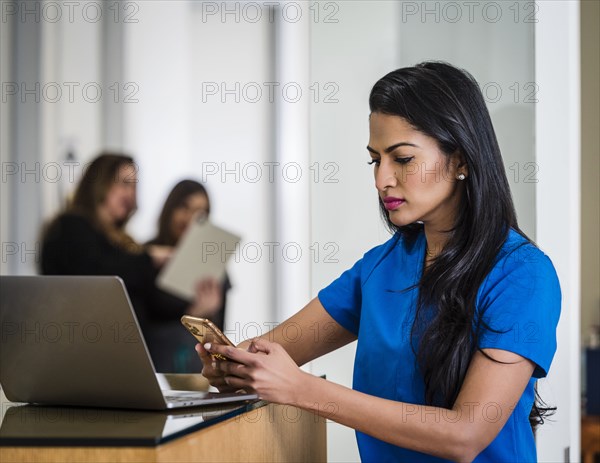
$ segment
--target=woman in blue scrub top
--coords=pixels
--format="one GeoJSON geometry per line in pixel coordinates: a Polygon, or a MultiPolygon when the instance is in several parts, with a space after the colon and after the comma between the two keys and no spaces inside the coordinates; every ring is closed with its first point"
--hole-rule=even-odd
{"type": "Polygon", "coordinates": [[[309,410],[355,429],[362,461],[448,461],[507,462],[537,461],[533,430],[546,411],[536,399],[535,381],[547,375],[556,347],[556,332],[561,302],[560,284],[551,261],[519,228],[496,136],[479,86],[471,75],[446,63],[428,62],[389,73],[377,82],[370,93],[370,140],[367,148],[383,216],[393,235],[387,242],[371,250],[295,315],[268,334],[233,348],[214,345],[196,346],[205,366],[203,372],[219,390],[243,389],[256,391],[262,399],[309,410]],[[352,390],[309,374],[297,367],[358,339],[352,390]],[[301,328],[302,337],[290,342],[284,331],[291,324],[301,328]],[[211,361],[211,353],[220,353],[235,361],[211,361]]]}

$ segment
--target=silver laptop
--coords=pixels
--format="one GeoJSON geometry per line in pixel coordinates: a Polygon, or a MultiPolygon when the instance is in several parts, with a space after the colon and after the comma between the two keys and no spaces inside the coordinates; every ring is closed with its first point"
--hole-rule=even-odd
{"type": "Polygon", "coordinates": [[[69,405],[157,410],[256,399],[255,394],[162,390],[123,282],[119,277],[107,276],[0,276],[0,383],[6,396],[10,401],[60,405],[69,405]]]}

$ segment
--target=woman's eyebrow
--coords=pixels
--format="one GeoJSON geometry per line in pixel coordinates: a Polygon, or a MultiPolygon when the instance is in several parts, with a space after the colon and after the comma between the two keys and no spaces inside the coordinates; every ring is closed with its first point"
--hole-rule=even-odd
{"type": "MultiPolygon", "coordinates": [[[[399,147],[404,146],[409,146],[417,148],[419,148],[419,146],[415,144],[407,142],[400,142],[390,146],[384,150],[384,153],[388,154],[392,152],[399,147]]],[[[367,150],[372,153],[375,154],[379,155],[380,153],[371,147],[367,145],[367,150]]]]}

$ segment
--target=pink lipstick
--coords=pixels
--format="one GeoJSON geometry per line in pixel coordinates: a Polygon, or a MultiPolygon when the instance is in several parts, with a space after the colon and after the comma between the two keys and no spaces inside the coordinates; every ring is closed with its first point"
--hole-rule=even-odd
{"type": "Polygon", "coordinates": [[[404,200],[405,199],[388,196],[383,199],[384,205],[387,210],[394,210],[401,206],[406,201],[404,200]]]}

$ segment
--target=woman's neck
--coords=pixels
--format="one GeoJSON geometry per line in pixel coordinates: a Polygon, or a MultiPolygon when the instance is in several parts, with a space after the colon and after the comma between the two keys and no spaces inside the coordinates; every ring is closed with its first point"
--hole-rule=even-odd
{"type": "Polygon", "coordinates": [[[451,228],[450,226],[444,227],[435,227],[424,223],[424,230],[426,242],[425,249],[425,268],[429,267],[432,262],[439,256],[447,243],[450,235],[445,231],[451,228]]]}
{"type": "Polygon", "coordinates": [[[447,235],[443,233],[431,231],[428,232],[425,228],[426,244],[426,256],[433,258],[440,254],[443,248],[447,242],[447,235]]]}

